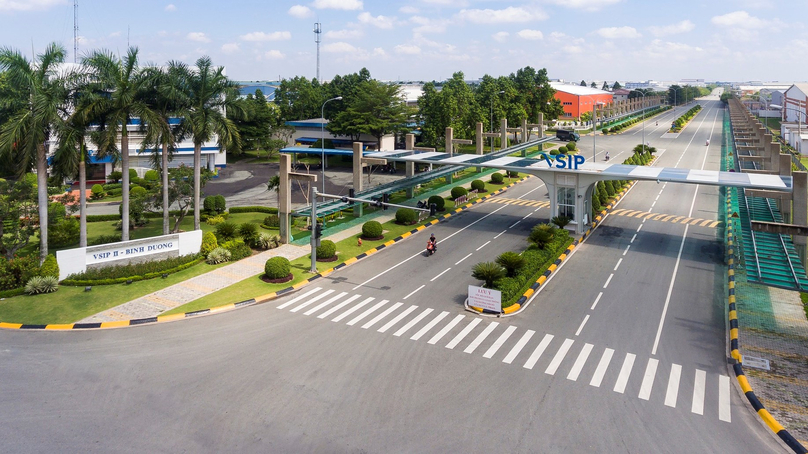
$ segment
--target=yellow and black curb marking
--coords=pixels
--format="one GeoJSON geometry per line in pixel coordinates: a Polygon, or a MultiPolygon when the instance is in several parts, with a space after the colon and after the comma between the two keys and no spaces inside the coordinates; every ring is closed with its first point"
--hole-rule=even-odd
{"type": "Polygon", "coordinates": [[[426,228],[467,209],[478,203],[496,195],[529,178],[528,175],[497,190],[453,210],[431,221],[363,253],[355,257],[347,259],[342,263],[332,268],[323,271],[305,280],[283,289],[243,301],[201,310],[177,314],[136,319],[93,323],[49,324],[45,325],[12,323],[0,322],[0,328],[28,330],[68,330],[124,327],[172,321],[231,310],[237,308],[265,302],[298,289],[318,279],[354,263],[361,259],[371,255],[426,228]]]}
{"type": "Polygon", "coordinates": [[[681,216],[648,212],[636,210],[618,209],[610,213],[613,215],[639,218],[643,218],[647,220],[685,224],[696,226],[715,228],[721,224],[721,221],[716,221],[707,219],[693,218],[685,216],[681,216]]]}
{"type": "MultiPolygon", "coordinates": [[[[742,362],[743,358],[739,351],[739,327],[736,304],[735,287],[734,235],[732,222],[727,222],[728,269],[728,317],[730,328],[730,353],[735,362],[733,366],[736,377],[745,396],[759,416],[772,431],[796,453],[801,454],[807,454],[808,450],[783,427],[765,408],[756,396],[743,371],[742,362]]],[[[726,202],[726,214],[732,213],[731,196],[728,192],[726,202]]]]}

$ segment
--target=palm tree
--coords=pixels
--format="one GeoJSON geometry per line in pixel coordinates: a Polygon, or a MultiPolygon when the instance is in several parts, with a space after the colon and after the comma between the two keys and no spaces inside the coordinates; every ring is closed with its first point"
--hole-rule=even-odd
{"type": "Polygon", "coordinates": [[[226,117],[226,109],[231,109],[231,117],[238,117],[242,112],[241,104],[236,102],[238,94],[237,85],[227,79],[223,67],[213,67],[210,58],[206,56],[198,59],[196,63],[196,69],[187,71],[187,102],[178,113],[184,126],[193,138],[194,146],[194,229],[198,230],[200,226],[201,166],[201,145],[213,139],[214,135],[218,138],[218,143],[221,148],[240,147],[240,136],[234,122],[226,117]]]}
{"type": "Polygon", "coordinates": [[[56,176],[73,178],[78,173],[79,183],[80,247],[87,247],[86,198],[86,162],[88,153],[85,140],[89,127],[80,107],[74,106],[74,112],[60,125],[58,133],[59,138],[53,161],[53,172],[56,176]]]}
{"type": "Polygon", "coordinates": [[[473,266],[472,271],[472,277],[476,279],[484,281],[484,288],[493,288],[494,282],[506,276],[506,271],[498,264],[494,262],[482,262],[473,266]]]}
{"type": "Polygon", "coordinates": [[[51,139],[56,125],[66,117],[65,106],[69,95],[64,79],[57,74],[57,66],[64,62],[66,52],[63,46],[52,42],[33,62],[28,61],[18,50],[7,48],[0,49],[0,71],[5,71],[10,84],[16,86],[26,98],[23,107],[10,118],[0,131],[0,150],[6,158],[14,162],[20,174],[29,170],[32,162],[36,162],[38,193],[38,208],[40,224],[40,264],[48,256],[47,235],[48,196],[47,191],[47,141],[51,139]]]}
{"type": "MultiPolygon", "coordinates": [[[[274,191],[279,198],[280,182],[280,175],[275,175],[270,177],[266,185],[267,187],[267,191],[274,191]]],[[[280,201],[278,197],[278,206],[280,201]]]]}
{"type": "Polygon", "coordinates": [[[99,120],[99,127],[102,132],[98,146],[99,156],[116,152],[116,142],[120,140],[120,160],[122,168],[122,241],[129,241],[129,135],[128,126],[133,118],[140,118],[141,124],[160,121],[143,100],[143,91],[147,80],[138,65],[138,48],[130,47],[125,57],[120,58],[107,51],[95,51],[83,59],[83,64],[88,68],[93,88],[90,93],[94,93],[88,107],[91,115],[99,120]]]}

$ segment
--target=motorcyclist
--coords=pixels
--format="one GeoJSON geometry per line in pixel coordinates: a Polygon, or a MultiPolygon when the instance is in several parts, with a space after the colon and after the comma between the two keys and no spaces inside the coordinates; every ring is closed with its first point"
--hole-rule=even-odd
{"type": "Polygon", "coordinates": [[[432,255],[434,252],[434,245],[432,241],[428,240],[426,249],[428,255],[432,255]]]}
{"type": "Polygon", "coordinates": [[[605,159],[607,162],[610,158],[610,155],[608,151],[605,154],[605,159]]]}
{"type": "Polygon", "coordinates": [[[430,237],[429,241],[432,245],[433,252],[436,252],[437,242],[435,236],[433,232],[430,236],[430,237]]]}

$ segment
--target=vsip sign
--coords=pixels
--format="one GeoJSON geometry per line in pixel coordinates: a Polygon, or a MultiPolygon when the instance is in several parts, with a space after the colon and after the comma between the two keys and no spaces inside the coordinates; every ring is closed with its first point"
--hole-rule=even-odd
{"type": "Polygon", "coordinates": [[[545,153],[541,153],[541,155],[546,162],[549,168],[553,168],[577,170],[580,164],[585,163],[585,157],[578,155],[568,155],[560,154],[555,156],[555,161],[552,161],[550,157],[545,153]]]}

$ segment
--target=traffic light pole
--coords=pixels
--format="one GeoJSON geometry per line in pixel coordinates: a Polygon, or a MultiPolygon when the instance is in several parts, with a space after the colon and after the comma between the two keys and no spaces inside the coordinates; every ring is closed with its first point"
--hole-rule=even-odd
{"type": "Polygon", "coordinates": [[[314,184],[311,184],[311,214],[310,212],[311,219],[310,223],[311,227],[311,234],[310,238],[311,250],[311,267],[310,269],[311,273],[317,273],[316,262],[316,250],[318,241],[317,234],[318,231],[317,226],[317,217],[316,213],[317,199],[317,189],[314,184]]]}

